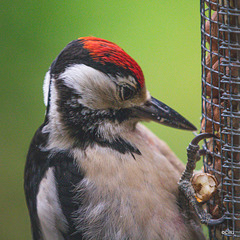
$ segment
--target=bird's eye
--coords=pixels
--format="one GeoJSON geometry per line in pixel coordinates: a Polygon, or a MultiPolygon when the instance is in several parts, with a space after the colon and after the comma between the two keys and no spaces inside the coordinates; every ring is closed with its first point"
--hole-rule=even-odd
{"type": "Polygon", "coordinates": [[[124,100],[122,101],[126,100],[131,99],[129,98],[133,97],[133,96],[135,92],[135,88],[129,85],[122,85],[124,86],[120,86],[120,90],[119,93],[121,100],[124,100]]]}

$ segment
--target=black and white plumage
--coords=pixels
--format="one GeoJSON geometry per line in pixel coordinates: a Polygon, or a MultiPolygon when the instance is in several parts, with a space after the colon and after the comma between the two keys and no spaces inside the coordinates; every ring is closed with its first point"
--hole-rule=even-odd
{"type": "Polygon", "coordinates": [[[170,126],[190,130],[196,129],[193,125],[169,107],[150,96],[146,89],[142,72],[137,63],[118,46],[108,41],[92,37],[87,37],[76,40],[67,45],[53,63],[45,77],[44,88],[44,100],[47,108],[45,121],[35,134],[29,149],[25,170],[25,181],[24,185],[27,203],[31,220],[32,232],[34,240],[42,239],[47,240],[56,239],[83,240],[99,239],[134,240],[173,239],[177,240],[188,239],[204,239],[197,222],[183,218],[178,202],[178,195],[177,182],[184,167],[174,154],[164,142],[160,140],[138,122],[142,120],[152,120],[170,126]]]}

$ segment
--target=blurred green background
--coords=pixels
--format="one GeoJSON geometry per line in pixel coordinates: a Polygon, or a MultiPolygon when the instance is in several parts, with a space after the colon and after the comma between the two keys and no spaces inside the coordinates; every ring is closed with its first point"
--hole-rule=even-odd
{"type": "MultiPolygon", "coordinates": [[[[200,24],[199,1],[186,0],[150,1],[141,1],[137,0],[125,1],[113,0],[109,1],[95,0],[68,1],[30,0],[22,1],[13,0],[9,1],[1,1],[1,37],[1,53],[0,57],[1,81],[1,110],[0,161],[0,239],[7,240],[21,240],[30,239],[30,225],[23,192],[23,172],[28,146],[35,131],[43,121],[45,108],[43,103],[42,86],[44,76],[50,64],[68,42],[81,36],[91,35],[107,39],[116,43],[129,53],[140,65],[144,72],[147,86],[152,95],[172,107],[183,115],[198,127],[200,114],[200,24]]],[[[186,147],[193,137],[192,133],[169,128],[152,123],[146,125],[153,130],[160,138],[164,139],[182,160],[186,161],[186,147]]]]}

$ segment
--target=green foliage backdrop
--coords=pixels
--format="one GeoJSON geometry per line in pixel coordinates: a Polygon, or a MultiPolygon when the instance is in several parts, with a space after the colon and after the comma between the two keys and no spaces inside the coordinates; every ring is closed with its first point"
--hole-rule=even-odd
{"type": "MultiPolygon", "coordinates": [[[[118,44],[137,60],[144,72],[147,86],[152,95],[175,109],[199,127],[200,105],[200,30],[199,1],[185,0],[180,1],[174,0],[163,1],[115,0],[80,0],[58,1],[40,0],[28,0],[24,1],[12,0],[10,1],[1,1],[1,12],[0,16],[1,32],[0,38],[1,44],[0,64],[1,74],[1,103],[0,166],[0,238],[6,240],[23,240],[30,239],[30,225],[23,192],[23,172],[27,150],[34,132],[43,121],[45,109],[42,96],[42,85],[45,73],[51,63],[57,55],[68,42],[81,36],[92,35],[110,40],[118,44]]],[[[148,127],[152,129],[160,138],[164,139],[182,160],[186,161],[186,147],[193,136],[192,133],[169,128],[153,123],[147,123],[148,127]]]]}

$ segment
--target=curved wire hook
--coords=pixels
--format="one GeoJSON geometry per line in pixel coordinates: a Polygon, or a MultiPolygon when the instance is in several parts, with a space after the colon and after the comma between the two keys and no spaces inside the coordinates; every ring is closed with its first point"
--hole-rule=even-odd
{"type": "Polygon", "coordinates": [[[203,224],[205,224],[209,226],[215,226],[219,224],[223,223],[226,218],[225,215],[224,215],[218,219],[213,219],[211,214],[205,212],[201,206],[198,203],[193,194],[193,190],[194,191],[190,182],[190,179],[196,166],[196,161],[200,160],[200,156],[206,155],[207,151],[204,149],[199,150],[199,148],[198,143],[202,140],[206,139],[207,138],[219,138],[215,135],[210,133],[202,133],[193,138],[193,139],[189,145],[188,150],[187,148],[188,154],[188,160],[185,171],[183,173],[181,178],[179,182],[179,187],[180,191],[184,193],[186,197],[189,201],[203,224]]]}

